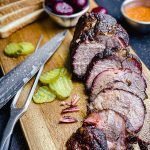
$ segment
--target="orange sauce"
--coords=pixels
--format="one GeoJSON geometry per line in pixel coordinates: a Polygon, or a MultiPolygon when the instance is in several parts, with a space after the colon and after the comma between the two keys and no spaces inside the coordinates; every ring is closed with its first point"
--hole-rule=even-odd
{"type": "Polygon", "coordinates": [[[150,22],[150,7],[140,6],[133,6],[135,7],[126,8],[125,11],[126,15],[130,18],[135,20],[147,22],[150,22]]]}

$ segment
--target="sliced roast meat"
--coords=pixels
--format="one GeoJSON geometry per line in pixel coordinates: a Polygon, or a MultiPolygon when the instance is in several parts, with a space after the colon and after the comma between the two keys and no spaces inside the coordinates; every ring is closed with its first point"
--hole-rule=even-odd
{"type": "Polygon", "coordinates": [[[89,104],[89,110],[92,111],[98,110],[109,109],[113,110],[119,113],[126,121],[126,127],[129,132],[138,132],[141,128],[143,126],[145,115],[145,107],[143,101],[143,100],[136,96],[132,93],[122,90],[114,90],[106,89],[98,94],[94,101],[89,104]]]}
{"type": "Polygon", "coordinates": [[[73,50],[77,48],[80,44],[86,41],[95,41],[95,38],[99,35],[107,35],[115,38],[120,44],[120,42],[122,43],[119,45],[124,45],[121,47],[124,47],[128,46],[129,40],[129,38],[127,32],[117,23],[116,19],[111,16],[106,14],[101,14],[87,13],[80,17],[80,18],[76,26],[76,28],[70,48],[73,50]]]}
{"type": "Polygon", "coordinates": [[[135,72],[142,74],[142,64],[139,58],[136,56],[132,54],[130,54],[130,56],[125,59],[122,63],[122,67],[124,68],[128,68],[135,72]]]}
{"type": "Polygon", "coordinates": [[[89,91],[91,88],[94,78],[100,73],[111,68],[117,69],[122,67],[121,64],[121,63],[118,57],[116,56],[109,56],[109,57],[102,59],[101,59],[97,57],[94,58],[91,63],[87,71],[86,75],[85,79],[86,77],[85,85],[87,90],[89,91]]]}
{"type": "Polygon", "coordinates": [[[139,96],[141,99],[145,99],[146,97],[146,92],[145,94],[146,88],[146,84],[145,80],[141,74],[134,72],[129,69],[110,69],[105,71],[104,71],[97,75],[92,84],[90,95],[90,101],[93,101],[100,92],[105,89],[120,89],[125,90],[131,92],[135,95],[139,96]]]}
{"type": "Polygon", "coordinates": [[[118,53],[113,53],[113,55],[105,58],[100,58],[102,57],[95,56],[90,64],[86,73],[86,89],[89,91],[91,88],[93,81],[98,74],[102,73],[102,72],[111,68],[117,69],[122,68],[127,68],[131,69],[131,70],[141,74],[141,67],[142,69],[141,63],[137,58],[136,60],[136,56],[128,54],[127,49],[126,50],[126,54],[125,52],[120,54],[118,53]]]}
{"type": "Polygon", "coordinates": [[[121,45],[122,43],[122,47],[124,47],[128,46],[129,42],[129,38],[128,34],[123,27],[119,24],[117,24],[114,29],[115,37],[116,38],[117,38],[120,43],[121,45]]]}
{"type": "Polygon", "coordinates": [[[86,72],[88,66],[92,59],[96,54],[101,53],[102,55],[106,53],[111,53],[112,50],[116,49],[116,50],[124,48],[128,45],[128,35],[124,29],[119,25],[117,24],[116,20],[112,17],[108,15],[104,14],[99,14],[87,13],[79,19],[73,39],[70,46],[71,52],[71,62],[74,75],[75,75],[79,78],[83,78],[86,72]]]}
{"type": "Polygon", "coordinates": [[[86,72],[88,66],[92,59],[96,54],[104,51],[105,47],[105,45],[96,43],[94,40],[93,42],[87,43],[89,42],[80,44],[80,48],[75,50],[75,52],[71,59],[72,59],[71,62],[72,60],[71,64],[72,63],[73,74],[77,76],[76,77],[80,79],[83,78],[86,72]]]}
{"type": "Polygon", "coordinates": [[[107,146],[107,142],[106,137],[102,130],[101,130],[97,128],[92,126],[87,126],[89,127],[82,127],[77,130],[76,133],[73,134],[67,142],[66,146],[67,148],[67,150],[108,150],[107,146]]]}
{"type": "Polygon", "coordinates": [[[96,40],[99,40],[99,43],[95,41],[88,41],[80,44],[80,45],[74,52],[71,58],[72,64],[73,73],[79,78],[83,78],[85,74],[90,63],[94,57],[95,56],[100,53],[100,56],[103,57],[104,57],[105,54],[107,54],[111,55],[112,52],[113,54],[115,50],[116,52],[120,50],[121,51],[119,46],[116,45],[118,45],[117,41],[114,41],[111,37],[105,36],[98,36],[100,37],[96,40]],[[107,45],[109,45],[110,48],[109,49],[107,45]],[[115,49],[112,50],[113,46],[115,49]]]}
{"type": "Polygon", "coordinates": [[[106,135],[108,147],[109,150],[125,150],[127,145],[126,144],[126,138],[127,134],[126,131],[126,127],[125,120],[117,113],[111,110],[105,110],[98,112],[94,112],[89,115],[84,121],[84,125],[92,125],[102,130],[106,135]]]}

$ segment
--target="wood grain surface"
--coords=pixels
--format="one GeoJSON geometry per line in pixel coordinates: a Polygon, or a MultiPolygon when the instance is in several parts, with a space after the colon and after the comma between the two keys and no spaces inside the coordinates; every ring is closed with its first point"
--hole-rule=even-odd
{"type": "MultiPolygon", "coordinates": [[[[62,109],[61,105],[59,100],[49,103],[39,105],[31,103],[27,112],[20,120],[24,133],[29,145],[29,148],[33,150],[65,150],[65,144],[67,140],[77,128],[81,126],[82,121],[86,114],[86,101],[87,97],[84,93],[84,88],[83,84],[74,81],[74,88],[72,94],[68,100],[70,100],[72,95],[77,93],[80,95],[80,99],[79,106],[81,111],[79,113],[75,113],[71,114],[71,115],[76,117],[80,122],[73,124],[58,124],[59,120],[61,116],[60,113],[62,109]]],[[[54,36],[57,33],[64,29],[58,26],[47,17],[47,18],[38,21],[28,26],[17,32],[8,38],[0,40],[0,59],[2,67],[5,73],[9,72],[13,68],[18,64],[26,58],[22,56],[17,58],[10,58],[4,55],[3,51],[6,45],[11,42],[29,41],[36,45],[37,41],[42,33],[44,36],[43,43],[44,43],[54,36]]],[[[45,65],[44,72],[58,67],[64,66],[69,67],[68,54],[69,56],[69,45],[73,35],[73,29],[70,29],[65,39],[62,44],[57,51],[45,65]]],[[[150,137],[150,124],[149,120],[150,116],[150,102],[148,98],[145,102],[147,109],[147,113],[145,121],[144,126],[141,133],[142,136],[150,137]]],[[[34,80],[31,80],[25,87],[20,97],[18,105],[20,107],[28,95],[31,87],[34,80]]],[[[148,84],[147,93],[150,97],[150,72],[143,63],[143,73],[146,79],[148,84]]],[[[97,5],[91,0],[91,8],[97,5]]]]}

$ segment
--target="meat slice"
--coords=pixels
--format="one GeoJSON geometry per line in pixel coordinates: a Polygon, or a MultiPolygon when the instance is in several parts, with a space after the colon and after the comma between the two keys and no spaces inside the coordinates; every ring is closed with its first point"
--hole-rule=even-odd
{"type": "Polygon", "coordinates": [[[135,72],[142,74],[142,64],[139,58],[136,56],[132,54],[130,54],[130,56],[125,59],[122,63],[122,67],[124,68],[128,68],[135,72]]]}
{"type": "Polygon", "coordinates": [[[105,36],[99,36],[100,43],[99,41],[99,43],[95,41],[86,41],[85,43],[81,43],[79,47],[75,50],[71,58],[72,63],[72,67],[74,75],[80,79],[81,78],[83,78],[87,70],[88,66],[94,57],[95,56],[100,53],[102,57],[106,53],[111,53],[111,49],[113,48],[117,48],[114,50],[120,50],[117,41],[114,41],[111,37],[105,36]],[[108,48],[107,45],[108,44],[111,48],[108,48]]]}
{"type": "Polygon", "coordinates": [[[141,74],[142,70],[142,66],[140,61],[137,58],[136,60],[136,56],[132,55],[129,55],[127,51],[128,51],[126,48],[126,52],[120,53],[121,54],[115,53],[111,56],[106,57],[102,59],[102,58],[96,56],[92,61],[90,64],[88,69],[86,73],[86,89],[89,91],[92,85],[93,81],[96,76],[104,71],[109,69],[112,68],[116,69],[123,68],[127,68],[131,69],[131,70],[141,74]]]}
{"type": "Polygon", "coordinates": [[[119,49],[125,48],[128,44],[128,35],[124,29],[119,25],[117,24],[116,20],[112,17],[108,15],[104,14],[99,14],[87,13],[80,18],[76,28],[75,34],[70,46],[71,54],[71,62],[74,75],[79,78],[83,78],[86,72],[88,66],[92,59],[96,54],[101,53],[102,55],[105,53],[111,53],[112,49],[121,50],[119,49]]]}
{"type": "Polygon", "coordinates": [[[107,89],[98,94],[94,101],[89,104],[89,110],[92,111],[98,110],[99,111],[105,109],[110,109],[115,111],[119,113],[126,121],[126,127],[129,132],[138,132],[141,128],[143,126],[145,115],[145,107],[143,101],[143,100],[136,96],[132,93],[122,90],[113,90],[107,89]]]}
{"type": "Polygon", "coordinates": [[[124,47],[128,46],[129,40],[128,34],[127,33],[122,27],[122,26],[117,23],[116,19],[109,15],[105,14],[85,13],[87,14],[82,15],[79,20],[76,26],[76,28],[70,48],[73,50],[77,48],[82,42],[89,41],[95,41],[95,38],[99,35],[107,35],[112,37],[116,39],[121,46],[124,47]]]}
{"type": "Polygon", "coordinates": [[[125,150],[126,148],[126,135],[127,137],[126,129],[125,120],[117,113],[111,110],[105,110],[98,112],[94,112],[90,114],[84,122],[85,125],[92,125],[102,130],[106,135],[108,147],[109,150],[125,150]]]}
{"type": "Polygon", "coordinates": [[[89,42],[80,44],[80,48],[75,50],[74,54],[71,59],[72,59],[71,62],[72,60],[71,64],[72,64],[73,73],[77,78],[82,79],[84,76],[86,72],[88,66],[94,56],[99,53],[104,51],[105,49],[105,45],[97,43],[94,40],[93,42],[89,42]]]}
{"type": "Polygon", "coordinates": [[[89,91],[91,88],[94,78],[100,73],[111,68],[117,69],[122,67],[121,62],[118,57],[113,55],[114,56],[110,56],[106,58],[102,59],[98,57],[95,57],[92,61],[87,71],[86,75],[85,79],[86,77],[85,85],[87,90],[89,91]]]}
{"type": "Polygon", "coordinates": [[[141,99],[145,99],[146,97],[146,92],[145,94],[146,88],[146,84],[145,80],[141,74],[134,72],[129,69],[111,69],[104,71],[97,75],[93,82],[91,89],[90,96],[90,101],[93,101],[96,97],[102,90],[110,88],[113,89],[120,89],[125,90],[131,92],[135,95],[139,96],[141,99]]]}
{"type": "Polygon", "coordinates": [[[66,144],[67,150],[108,150],[107,146],[107,142],[106,137],[102,130],[101,130],[97,128],[92,126],[87,126],[89,127],[82,127],[77,130],[76,133],[73,134],[67,142],[66,144]]]}

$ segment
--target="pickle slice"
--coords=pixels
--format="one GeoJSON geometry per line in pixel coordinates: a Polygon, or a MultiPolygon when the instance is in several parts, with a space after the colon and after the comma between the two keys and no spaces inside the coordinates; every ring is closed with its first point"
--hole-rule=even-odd
{"type": "Polygon", "coordinates": [[[16,57],[21,54],[22,50],[19,44],[15,43],[12,43],[8,44],[4,50],[4,53],[9,56],[16,57]]]}
{"type": "Polygon", "coordinates": [[[43,73],[40,77],[40,82],[44,84],[49,84],[50,83],[59,77],[60,71],[60,69],[56,69],[52,70],[48,72],[43,73]]]}
{"type": "Polygon", "coordinates": [[[60,76],[57,80],[49,84],[50,89],[55,92],[56,96],[60,99],[64,99],[70,96],[71,92],[73,87],[72,82],[70,78],[71,77],[65,76],[60,76]]]}
{"type": "Polygon", "coordinates": [[[70,75],[67,70],[66,68],[60,68],[60,72],[59,76],[68,76],[69,78],[70,75]]]}
{"type": "Polygon", "coordinates": [[[28,42],[20,42],[19,45],[20,46],[22,51],[21,50],[21,55],[27,55],[31,53],[35,50],[35,48],[33,44],[28,42]]]}
{"type": "Polygon", "coordinates": [[[33,100],[34,102],[39,104],[44,103],[51,102],[55,100],[56,96],[57,95],[53,94],[47,86],[42,86],[42,88],[41,86],[35,94],[34,93],[33,100]]]}
{"type": "Polygon", "coordinates": [[[54,81],[60,76],[67,75],[68,73],[66,68],[56,68],[58,69],[54,69],[50,71],[43,73],[40,77],[40,79],[41,83],[46,84],[48,84],[54,81]]]}

